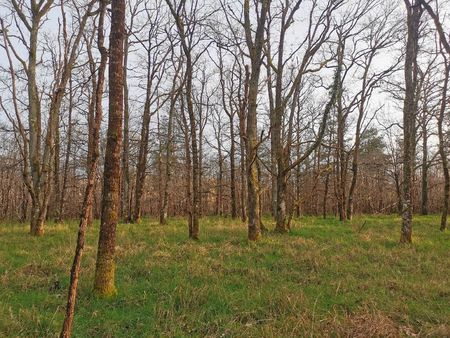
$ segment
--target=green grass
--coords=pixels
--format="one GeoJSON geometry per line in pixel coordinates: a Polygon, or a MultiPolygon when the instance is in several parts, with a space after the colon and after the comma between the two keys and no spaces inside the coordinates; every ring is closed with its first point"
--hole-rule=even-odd
{"type": "MultiPolygon", "coordinates": [[[[140,225],[119,224],[117,234],[117,297],[107,300],[97,299],[91,291],[94,275],[98,225],[89,229],[83,262],[73,333],[74,337],[289,337],[344,336],[360,337],[381,336],[450,336],[450,232],[440,233],[438,216],[415,217],[412,247],[398,244],[400,219],[388,216],[360,216],[351,223],[341,224],[334,219],[306,218],[295,220],[292,232],[287,235],[268,234],[258,243],[247,243],[245,225],[227,218],[204,218],[201,222],[201,241],[195,242],[187,240],[187,226],[184,219],[172,219],[168,226],[160,226],[152,219],[140,225]],[[365,220],[365,227],[357,231],[365,220]]],[[[48,337],[57,335],[61,327],[77,230],[77,222],[64,225],[47,225],[44,237],[34,238],[27,234],[27,225],[0,224],[0,336],[48,337]]],[[[268,218],[264,224],[274,227],[268,218]]]]}

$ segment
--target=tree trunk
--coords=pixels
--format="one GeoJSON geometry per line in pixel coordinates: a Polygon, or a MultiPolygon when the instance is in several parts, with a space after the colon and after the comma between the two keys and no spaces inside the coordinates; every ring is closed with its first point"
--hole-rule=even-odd
{"type": "Polygon", "coordinates": [[[257,65],[252,65],[252,71],[249,83],[248,111],[247,118],[247,128],[246,132],[247,140],[247,158],[246,162],[247,172],[247,195],[248,217],[248,239],[253,241],[258,240],[261,236],[259,207],[260,207],[259,181],[257,163],[257,148],[258,144],[257,133],[257,98],[259,74],[259,70],[257,65]]]}
{"type": "Polygon", "coordinates": [[[400,179],[400,175],[396,167],[394,174],[395,187],[397,196],[397,211],[400,216],[402,212],[402,205],[403,207],[402,198],[402,189],[400,179]]]}
{"type": "Polygon", "coordinates": [[[359,155],[361,139],[362,125],[366,106],[366,102],[367,80],[369,74],[369,70],[376,51],[372,50],[372,54],[369,56],[368,61],[365,66],[364,72],[362,80],[361,97],[360,102],[358,105],[358,115],[356,128],[355,135],[355,139],[352,162],[352,179],[348,195],[347,208],[347,219],[351,220],[353,216],[354,210],[354,203],[353,199],[358,177],[359,155]]]}
{"type": "Polygon", "coordinates": [[[129,137],[129,107],[127,75],[128,55],[129,39],[127,34],[125,39],[124,48],[123,84],[124,106],[123,146],[122,161],[122,209],[122,217],[126,223],[131,222],[131,203],[129,162],[129,154],[130,150],[129,137]]]}
{"type": "Polygon", "coordinates": [[[115,278],[115,252],[116,228],[119,218],[120,192],[122,133],[123,109],[124,98],[123,94],[123,65],[124,53],[123,46],[124,42],[125,0],[117,0],[112,2],[111,15],[109,80],[109,111],[106,150],[105,157],[101,223],[100,229],[94,286],[94,290],[99,296],[106,297],[116,295],[115,278]]]}
{"type": "MultiPolygon", "coordinates": [[[[60,145],[61,139],[60,131],[61,125],[59,115],[56,120],[55,137],[53,167],[54,167],[53,176],[53,197],[50,204],[49,208],[52,212],[51,211],[51,216],[53,216],[56,223],[60,222],[60,218],[58,205],[59,205],[58,201],[60,200],[61,196],[60,168],[60,161],[61,149],[60,145]]],[[[49,217],[49,213],[47,213],[47,218],[49,217]]],[[[69,96],[71,95],[69,92],[69,96]]]]}
{"type": "Polygon", "coordinates": [[[241,206],[241,218],[242,222],[247,222],[247,184],[246,151],[247,147],[246,126],[246,115],[248,100],[248,90],[250,74],[249,71],[248,66],[245,66],[244,90],[243,97],[240,103],[239,120],[240,151],[240,161],[241,183],[241,190],[240,194],[241,200],[240,202],[241,206]]]}
{"type": "Polygon", "coordinates": [[[276,220],[276,224],[275,231],[281,233],[288,232],[288,228],[286,220],[287,214],[286,196],[287,184],[287,175],[282,173],[285,173],[284,164],[280,165],[278,162],[277,185],[277,205],[276,220]]]}
{"type": "MultiPolygon", "coordinates": [[[[100,66],[97,73],[96,65],[92,53],[92,39],[86,41],[87,51],[89,63],[91,79],[91,86],[92,90],[89,103],[88,112],[88,125],[89,131],[94,130],[96,113],[98,108],[102,108],[101,104],[97,105],[98,88],[97,79],[97,75],[100,81],[100,75],[104,77],[104,70],[106,66],[107,59],[107,55],[101,55],[102,49],[99,50],[101,57],[100,66]],[[103,74],[99,74],[102,70],[103,74]],[[106,63],[103,66],[102,62],[106,63]]],[[[90,132],[88,134],[88,139],[87,166],[86,170],[88,178],[91,173],[90,170],[91,170],[96,146],[95,145],[94,134],[90,132]]],[[[88,209],[87,226],[91,226],[94,218],[94,207],[92,206],[88,209]]],[[[94,201],[95,199],[95,192],[97,184],[96,172],[94,175],[94,201]]],[[[97,41],[98,48],[99,47],[105,48],[100,44],[104,43],[101,41],[97,41]]],[[[101,95],[103,95],[103,84],[101,90],[101,95]]]]}
{"type": "Polygon", "coordinates": [[[222,216],[222,201],[223,179],[223,157],[221,148],[222,146],[220,138],[221,137],[220,128],[219,126],[219,131],[217,139],[218,153],[218,162],[219,168],[217,179],[217,185],[215,214],[221,216],[222,216]]]}
{"type": "MultiPolygon", "coordinates": [[[[202,117],[200,112],[198,136],[198,145],[197,149],[198,149],[196,157],[197,157],[198,166],[197,177],[198,184],[197,191],[198,189],[197,196],[197,206],[198,204],[196,215],[196,219],[202,216],[205,208],[205,204],[207,204],[207,199],[203,200],[203,136],[202,117]]],[[[189,109],[189,102],[188,104],[188,111],[189,109]]],[[[192,123],[191,118],[190,119],[190,123],[192,123]]],[[[192,126],[191,128],[191,134],[192,132],[192,126]]],[[[194,157],[194,152],[192,154],[194,157]]],[[[195,196],[195,190],[194,193],[195,196]]]]}
{"type": "Polygon", "coordinates": [[[181,119],[183,124],[184,142],[185,151],[186,173],[186,211],[188,215],[188,224],[189,236],[191,239],[193,221],[192,223],[192,176],[191,178],[192,172],[192,162],[190,146],[190,142],[189,127],[186,116],[185,112],[184,97],[182,97],[180,111],[181,109],[181,119]]]}
{"type": "MultiPolygon", "coordinates": [[[[347,217],[346,214],[346,169],[345,142],[344,137],[345,133],[346,121],[345,113],[343,112],[342,99],[342,89],[338,92],[337,103],[337,152],[336,156],[337,162],[336,170],[337,192],[337,203],[339,218],[340,221],[345,221],[347,217]]],[[[343,42],[340,44],[343,45],[343,42]]],[[[343,53],[343,50],[340,52],[343,53]]]]}
{"type": "MultiPolygon", "coordinates": [[[[428,133],[426,124],[422,126],[422,139],[423,143],[422,156],[422,164],[421,187],[421,215],[428,215],[428,166],[429,168],[428,161],[428,133]]],[[[423,120],[422,123],[426,123],[423,120]]],[[[426,117],[423,118],[426,119],[426,117]]]]}
{"type": "Polygon", "coordinates": [[[59,205],[57,215],[57,222],[61,222],[63,220],[67,186],[69,167],[69,163],[72,144],[72,119],[73,107],[72,78],[70,78],[69,85],[69,97],[68,118],[67,141],[67,145],[65,153],[64,167],[63,172],[63,180],[62,185],[61,192],[59,196],[59,205]]]}
{"type": "Polygon", "coordinates": [[[447,218],[449,206],[450,188],[450,177],[448,165],[447,151],[445,144],[445,134],[443,128],[444,121],[445,117],[445,113],[447,101],[447,92],[449,79],[450,69],[449,63],[446,58],[445,67],[445,74],[443,87],[442,92],[440,108],[438,119],[438,126],[439,148],[439,153],[441,158],[443,170],[444,178],[444,198],[442,210],[440,226],[440,230],[443,231],[447,228],[447,218]]]}
{"type": "Polygon", "coordinates": [[[191,230],[189,233],[189,237],[195,240],[199,240],[199,216],[200,184],[199,180],[200,176],[200,168],[197,141],[197,131],[195,115],[192,99],[192,73],[193,71],[189,56],[186,68],[186,74],[187,78],[186,87],[186,92],[187,108],[189,120],[190,130],[192,165],[192,208],[191,212],[192,218],[191,230]]]}
{"type": "Polygon", "coordinates": [[[234,117],[232,114],[230,117],[230,140],[231,138],[230,147],[230,188],[231,210],[231,215],[232,219],[237,219],[237,214],[236,191],[236,173],[235,154],[236,150],[235,149],[235,144],[234,121],[234,117]]]}
{"type": "Polygon", "coordinates": [[[44,234],[44,224],[45,214],[47,206],[41,206],[41,190],[40,188],[41,174],[40,160],[41,156],[41,114],[38,91],[36,81],[37,47],[37,42],[39,23],[34,21],[30,34],[29,58],[27,75],[28,77],[28,97],[29,101],[28,106],[29,142],[30,169],[32,180],[32,198],[30,233],[36,236],[40,236],[44,234]]]}
{"type": "Polygon", "coordinates": [[[248,87],[248,98],[246,136],[247,138],[246,143],[247,147],[246,158],[247,180],[247,195],[248,217],[248,240],[255,241],[261,237],[260,218],[260,193],[258,169],[258,160],[257,156],[259,141],[258,141],[257,118],[257,103],[259,80],[262,61],[261,59],[264,40],[264,30],[270,4],[270,0],[263,0],[258,18],[254,41],[252,37],[252,30],[250,20],[250,0],[244,0],[244,15],[245,21],[244,26],[247,46],[249,50],[251,65],[251,69],[248,87]]]}
{"type": "Polygon", "coordinates": [[[36,200],[32,199],[31,220],[31,226],[30,233],[35,236],[42,236],[44,233],[44,220],[45,222],[47,208],[42,208],[36,200]]]}
{"type": "MultiPolygon", "coordinates": [[[[171,160],[173,145],[173,118],[175,111],[175,105],[178,95],[174,95],[174,96],[171,100],[171,106],[170,104],[168,123],[167,139],[165,149],[165,156],[164,175],[163,184],[162,203],[160,211],[159,220],[160,224],[167,224],[168,208],[168,204],[169,194],[168,189],[171,176],[171,160]]],[[[173,86],[172,91],[175,89],[173,86]]]]}
{"type": "Polygon", "coordinates": [[[150,62],[151,58],[150,51],[150,47],[148,50],[148,62],[149,62],[147,70],[146,98],[142,120],[139,149],[138,158],[136,168],[135,196],[134,200],[133,221],[135,223],[140,223],[142,215],[142,201],[143,189],[145,184],[149,139],[149,134],[151,115],[151,104],[152,78],[153,76],[150,62]]]}
{"type": "Polygon", "coordinates": [[[326,219],[328,211],[328,195],[329,187],[330,169],[329,171],[330,163],[330,156],[331,150],[328,151],[327,160],[327,170],[325,178],[324,187],[322,215],[324,219],[326,219]]]}
{"type": "Polygon", "coordinates": [[[420,6],[416,3],[412,5],[406,0],[407,13],[407,40],[404,71],[405,75],[405,83],[406,89],[405,94],[403,114],[403,128],[404,132],[403,149],[403,178],[402,201],[402,222],[400,243],[412,243],[412,181],[414,169],[415,129],[415,118],[417,110],[417,100],[416,96],[417,78],[417,63],[419,27],[421,12],[420,6]]]}

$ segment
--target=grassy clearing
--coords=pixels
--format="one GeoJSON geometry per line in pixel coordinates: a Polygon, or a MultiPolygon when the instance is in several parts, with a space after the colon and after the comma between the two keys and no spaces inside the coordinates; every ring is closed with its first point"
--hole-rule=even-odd
{"type": "MultiPolygon", "coordinates": [[[[94,273],[98,226],[89,229],[75,319],[74,337],[209,337],[390,336],[450,336],[450,233],[439,233],[437,216],[416,217],[414,223],[414,243],[412,247],[399,245],[399,218],[384,216],[361,216],[351,223],[341,224],[334,219],[302,218],[295,221],[293,231],[288,235],[267,234],[260,243],[247,243],[245,226],[228,218],[204,218],[201,222],[201,241],[195,242],[188,241],[185,220],[173,218],[167,226],[160,226],[152,219],[140,225],[120,225],[118,229],[117,250],[117,277],[118,297],[108,300],[95,299],[91,291],[94,273]],[[365,220],[363,230],[357,232],[365,220]]],[[[69,271],[76,239],[77,227],[76,222],[63,225],[48,225],[44,238],[33,238],[27,234],[27,227],[20,225],[0,224],[0,336],[50,337],[58,334],[63,317],[69,271]]]]}

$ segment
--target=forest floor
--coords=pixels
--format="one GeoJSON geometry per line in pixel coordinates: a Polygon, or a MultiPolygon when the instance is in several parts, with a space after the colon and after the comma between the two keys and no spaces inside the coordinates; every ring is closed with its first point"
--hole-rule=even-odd
{"type": "MultiPolygon", "coordinates": [[[[117,234],[117,297],[106,300],[96,298],[91,292],[95,264],[98,224],[88,231],[73,332],[74,337],[283,337],[350,336],[354,337],[389,336],[450,336],[450,232],[440,233],[438,216],[414,217],[413,246],[399,245],[399,218],[391,216],[359,216],[354,221],[342,224],[335,220],[307,217],[294,220],[292,233],[285,235],[267,233],[259,243],[247,243],[245,225],[227,218],[204,217],[201,222],[200,242],[187,240],[187,226],[184,219],[172,219],[167,226],[159,226],[155,220],[146,220],[140,225],[119,224],[117,234]]],[[[47,226],[44,238],[34,238],[28,235],[26,225],[0,224],[0,337],[49,337],[57,335],[62,323],[70,270],[77,232],[77,222],[47,226]]],[[[266,226],[273,226],[267,218],[266,226]]]]}

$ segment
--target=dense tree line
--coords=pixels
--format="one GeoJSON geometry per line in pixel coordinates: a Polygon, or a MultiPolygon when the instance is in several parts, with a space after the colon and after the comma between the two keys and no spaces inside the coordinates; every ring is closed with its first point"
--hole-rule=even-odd
{"type": "MultiPolygon", "coordinates": [[[[183,215],[192,211],[193,223],[202,214],[220,214],[247,219],[248,164],[255,165],[261,212],[276,215],[277,229],[283,230],[290,214],[338,215],[342,220],[351,218],[354,213],[398,212],[403,178],[402,137],[404,122],[400,115],[402,100],[413,93],[414,133],[411,179],[411,205],[418,213],[438,212],[444,202],[445,170],[441,170],[446,146],[446,101],[445,78],[448,55],[445,29],[442,25],[446,5],[432,2],[406,7],[417,9],[419,18],[408,26],[403,9],[387,2],[291,1],[259,8],[245,3],[156,2],[151,6],[139,1],[127,3],[124,45],[124,94],[123,141],[121,152],[121,216],[124,221],[139,221],[142,215],[159,215],[163,224],[168,215],[183,215]],[[253,149],[248,149],[248,108],[254,114],[255,104],[257,117],[253,149]],[[339,62],[342,67],[335,102],[327,115],[325,107],[332,95],[331,86],[339,62]],[[406,63],[412,63],[415,92],[401,75],[406,63]],[[416,46],[408,46],[404,38],[408,28],[416,46]],[[417,51],[417,57],[406,52],[406,48],[417,51]],[[245,156],[256,147],[257,155],[245,156]],[[361,186],[371,186],[370,195],[361,186]],[[429,9],[431,15],[422,14],[429,9]]],[[[107,103],[108,97],[99,86],[107,57],[99,32],[110,25],[109,13],[102,20],[98,3],[32,3],[12,1],[6,5],[2,19],[2,133],[1,218],[30,220],[34,232],[40,233],[45,219],[61,220],[78,216],[93,154],[95,111],[107,103]]],[[[98,218],[101,212],[101,184],[95,184],[93,215],[98,218]]],[[[100,134],[100,161],[104,161],[107,134],[104,119],[100,134]]],[[[104,172],[99,165],[95,182],[102,182],[104,172]]]]}

